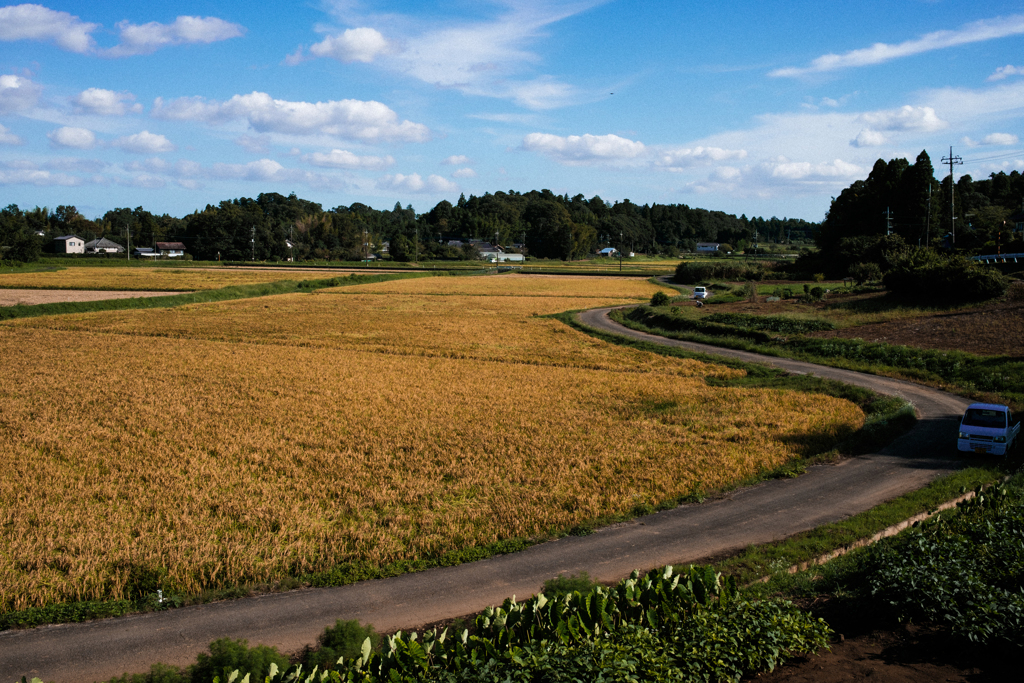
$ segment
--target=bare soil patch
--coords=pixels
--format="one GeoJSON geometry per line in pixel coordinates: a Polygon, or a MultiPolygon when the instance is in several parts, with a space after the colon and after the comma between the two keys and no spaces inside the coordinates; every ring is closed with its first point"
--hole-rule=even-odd
{"type": "Polygon", "coordinates": [[[31,305],[54,303],[78,302],[175,295],[183,292],[135,291],[98,291],[76,290],[44,290],[22,289],[0,289],[0,306],[31,305]]]}
{"type": "Polygon", "coordinates": [[[818,655],[798,658],[772,672],[753,676],[744,680],[762,683],[835,683],[857,681],[870,681],[874,683],[928,683],[939,681],[974,683],[1017,680],[1020,674],[1019,667],[1011,658],[996,653],[973,650],[951,639],[948,629],[910,624],[894,625],[888,628],[879,628],[878,622],[865,615],[849,614],[853,610],[847,608],[840,613],[826,607],[818,612],[837,633],[829,651],[821,651],[818,655]]]}
{"type": "Polygon", "coordinates": [[[812,336],[858,338],[871,342],[881,342],[929,349],[948,350],[960,350],[983,355],[1021,356],[1024,352],[1024,304],[1016,302],[1000,302],[962,311],[942,313],[876,324],[871,324],[835,331],[816,333],[812,336]]]}

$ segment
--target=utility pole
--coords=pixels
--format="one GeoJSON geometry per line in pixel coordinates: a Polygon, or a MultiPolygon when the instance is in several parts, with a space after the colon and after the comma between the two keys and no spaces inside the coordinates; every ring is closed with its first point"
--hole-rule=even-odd
{"type": "Polygon", "coordinates": [[[255,262],[255,225],[253,225],[251,229],[251,245],[252,261],[255,262]]]}
{"type": "Polygon", "coordinates": [[[949,163],[950,171],[950,201],[951,223],[952,244],[955,248],[955,222],[954,199],[954,184],[953,169],[954,165],[962,165],[964,160],[959,156],[954,156],[952,152],[951,146],[949,156],[942,159],[943,164],[949,163]]]}
{"type": "Polygon", "coordinates": [[[925,246],[930,245],[930,220],[931,208],[932,180],[930,177],[929,182],[929,189],[927,202],[926,223],[926,231],[925,246]]]}
{"type": "Polygon", "coordinates": [[[886,234],[887,236],[892,234],[892,222],[891,211],[888,206],[885,213],[886,217],[886,234]]]}

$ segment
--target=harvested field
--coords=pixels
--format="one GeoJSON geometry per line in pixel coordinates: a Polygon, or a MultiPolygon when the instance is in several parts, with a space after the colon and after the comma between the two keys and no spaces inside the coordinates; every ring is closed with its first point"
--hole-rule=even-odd
{"type": "Polygon", "coordinates": [[[736,375],[731,369],[610,346],[541,316],[558,311],[646,299],[658,288],[644,281],[562,281],[563,297],[545,279],[493,277],[415,280],[167,309],[39,317],[0,324],[0,349],[10,381],[0,387],[0,587],[0,610],[68,600],[114,598],[156,589],[182,593],[325,570],[347,561],[380,563],[428,556],[506,538],[535,536],[741,479],[828,445],[860,426],[864,415],[847,401],[782,391],[711,388],[704,377],[736,375]]]}
{"type": "Polygon", "coordinates": [[[45,290],[23,289],[0,289],[0,306],[33,305],[57,303],[93,301],[116,299],[167,296],[170,292],[162,291],[98,291],[76,290],[45,290]]]}
{"type": "MultiPolygon", "coordinates": [[[[0,272],[0,289],[91,290],[184,292],[220,288],[228,286],[256,284],[286,280],[313,279],[320,276],[307,273],[295,273],[285,270],[276,270],[181,267],[183,268],[133,266],[109,267],[90,266],[86,267],[70,267],[54,271],[26,272],[0,272]]],[[[331,277],[334,273],[328,273],[321,277],[331,277]]]]}
{"type": "Polygon", "coordinates": [[[814,333],[810,336],[858,338],[871,342],[880,342],[931,349],[966,351],[983,355],[1024,356],[1024,304],[999,302],[979,307],[947,313],[939,313],[875,324],[870,324],[829,332],[814,333]]]}

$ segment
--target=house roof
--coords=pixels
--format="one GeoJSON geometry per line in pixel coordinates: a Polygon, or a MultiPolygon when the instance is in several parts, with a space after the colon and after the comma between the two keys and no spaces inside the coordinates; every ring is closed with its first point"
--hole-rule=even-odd
{"type": "Polygon", "coordinates": [[[184,251],[186,247],[183,243],[179,242],[158,242],[154,244],[157,250],[180,250],[184,251]]]}
{"type": "Polygon", "coordinates": [[[57,241],[72,239],[83,239],[75,235],[64,235],[66,236],[62,236],[54,238],[56,242],[57,241]]]}
{"type": "Polygon", "coordinates": [[[123,249],[124,246],[105,238],[100,238],[86,243],[85,248],[103,248],[108,249],[112,248],[123,249]]]}

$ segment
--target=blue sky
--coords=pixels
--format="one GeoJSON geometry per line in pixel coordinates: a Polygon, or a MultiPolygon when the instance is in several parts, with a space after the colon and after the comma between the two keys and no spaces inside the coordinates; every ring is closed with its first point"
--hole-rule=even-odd
{"type": "Polygon", "coordinates": [[[229,1],[141,3],[109,1],[0,5],[0,203],[25,207],[73,204],[90,219],[121,205],[180,216],[221,200],[267,192],[294,193],[330,208],[360,202],[384,209],[400,202],[424,213],[440,200],[496,191],[541,189],[643,203],[680,203],[738,214],[822,219],[832,196],[868,173],[875,159],[910,158],[927,149],[938,171],[950,148],[966,162],[955,170],[981,179],[996,171],[1024,170],[1024,8],[1019,3],[928,1],[829,3],[815,1],[711,3],[535,0],[407,2],[395,0],[349,0],[261,3],[229,1]]]}

